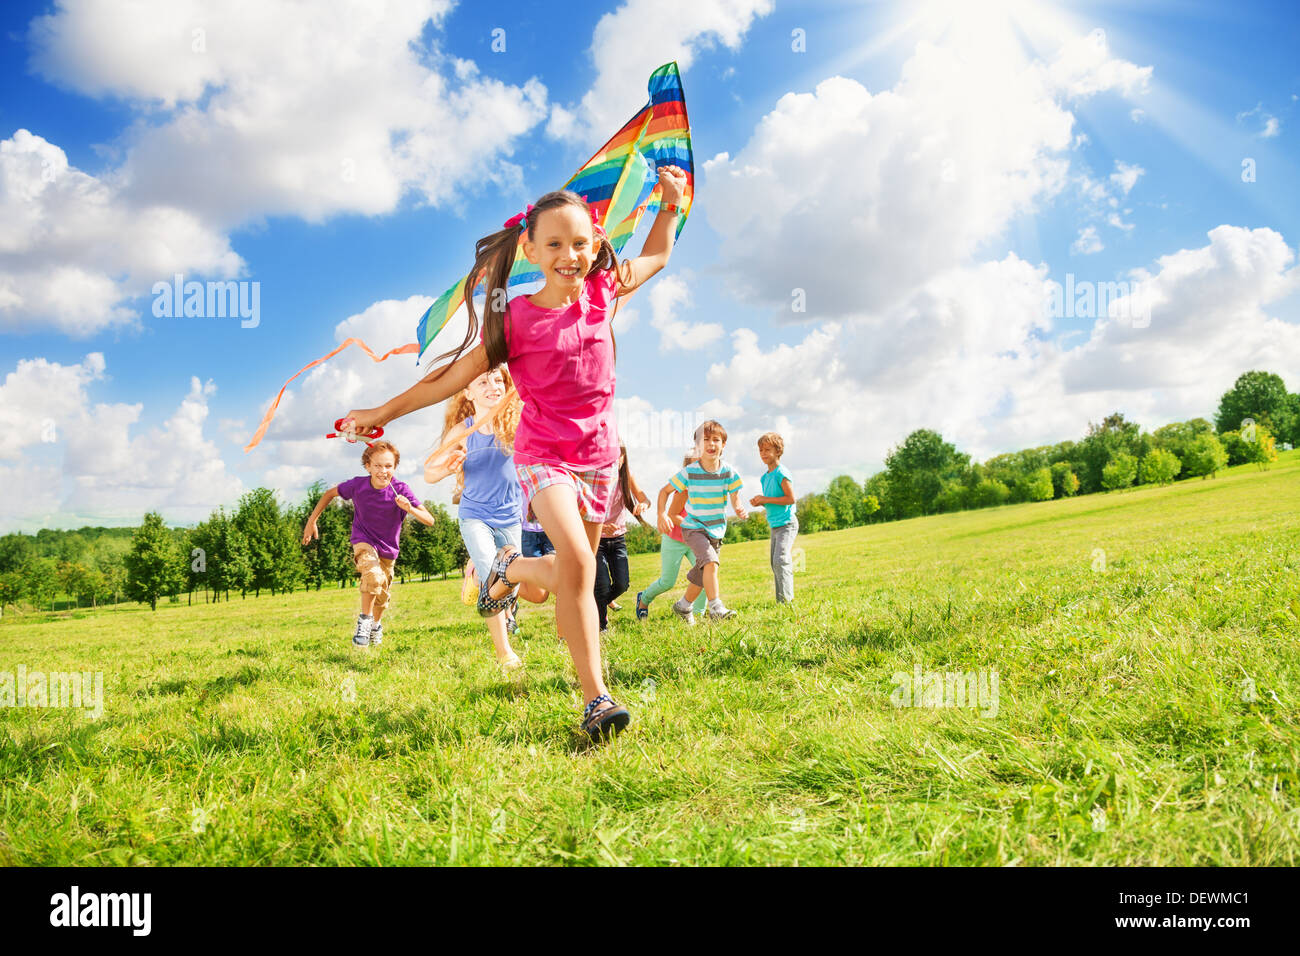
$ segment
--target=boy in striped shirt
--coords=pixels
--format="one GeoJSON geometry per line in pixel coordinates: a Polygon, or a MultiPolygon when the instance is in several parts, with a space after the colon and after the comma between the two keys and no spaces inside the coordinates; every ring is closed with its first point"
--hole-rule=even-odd
{"type": "Polygon", "coordinates": [[[683,597],[673,605],[673,611],[689,624],[694,624],[692,604],[703,589],[708,599],[708,616],[712,621],[733,617],[735,613],[724,606],[719,591],[719,553],[726,530],[725,510],[728,496],[737,516],[743,521],[747,516],[739,497],[742,482],[738,474],[720,459],[727,440],[727,432],[719,422],[711,420],[701,425],[696,433],[700,459],[682,469],[668,481],[676,491],[668,512],[681,527],[683,540],[695,556],[695,564],[687,575],[689,584],[683,597]],[[685,517],[679,517],[685,503],[685,517]]]}

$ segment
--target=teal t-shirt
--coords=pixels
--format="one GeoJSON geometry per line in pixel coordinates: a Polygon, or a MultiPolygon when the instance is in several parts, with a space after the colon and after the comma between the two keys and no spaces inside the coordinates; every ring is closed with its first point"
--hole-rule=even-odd
{"type": "MultiPolygon", "coordinates": [[[[778,464],[776,468],[763,474],[761,478],[762,494],[766,497],[783,497],[785,493],[782,487],[782,480],[792,480],[792,476],[783,465],[778,464]]],[[[766,515],[770,527],[774,528],[784,526],[790,522],[794,513],[794,505],[781,505],[765,504],[766,515]]]]}
{"type": "Polygon", "coordinates": [[[708,472],[700,462],[696,461],[682,469],[668,481],[676,491],[686,491],[688,495],[686,507],[687,516],[680,527],[684,530],[702,530],[714,538],[722,538],[726,531],[725,509],[728,496],[742,488],[741,478],[731,467],[720,461],[718,472],[708,472]]]}

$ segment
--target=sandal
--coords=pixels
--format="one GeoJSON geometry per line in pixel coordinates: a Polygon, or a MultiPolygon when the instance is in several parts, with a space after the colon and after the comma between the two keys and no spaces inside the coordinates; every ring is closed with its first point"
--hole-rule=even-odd
{"type": "Polygon", "coordinates": [[[471,559],[464,572],[461,593],[461,601],[468,606],[476,603],[479,584],[474,564],[471,559]]]}
{"type": "Polygon", "coordinates": [[[520,556],[513,546],[503,545],[498,551],[491,565],[490,571],[484,578],[480,586],[477,608],[481,617],[491,617],[510,607],[517,597],[518,585],[510,582],[506,575],[507,568],[511,562],[520,556]],[[504,594],[495,598],[491,597],[491,589],[498,584],[502,584],[511,589],[504,594]]]}
{"type": "Polygon", "coordinates": [[[631,721],[630,714],[626,708],[615,702],[607,695],[601,695],[589,702],[585,708],[581,728],[593,741],[600,741],[617,734],[627,727],[631,721]],[[597,713],[592,713],[602,704],[609,705],[597,713]]]}

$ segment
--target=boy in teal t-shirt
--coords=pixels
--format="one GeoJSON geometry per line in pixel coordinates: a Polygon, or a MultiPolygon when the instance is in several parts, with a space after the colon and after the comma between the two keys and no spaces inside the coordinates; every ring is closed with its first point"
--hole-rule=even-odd
{"type": "Polygon", "coordinates": [[[762,495],[755,495],[750,502],[753,507],[764,506],[770,529],[770,559],[775,581],[776,600],[780,604],[793,599],[793,571],[792,564],[793,544],[798,532],[798,525],[791,476],[781,462],[784,451],[783,439],[776,432],[767,432],[757,441],[760,457],[768,469],[761,477],[762,495]]]}

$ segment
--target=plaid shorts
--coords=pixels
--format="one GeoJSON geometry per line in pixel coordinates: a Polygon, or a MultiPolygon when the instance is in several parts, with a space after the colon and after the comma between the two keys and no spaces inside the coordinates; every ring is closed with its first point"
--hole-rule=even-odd
{"type": "Polygon", "coordinates": [[[574,488],[579,514],[583,521],[590,523],[606,521],[612,496],[618,480],[618,467],[616,463],[602,468],[576,471],[558,465],[544,464],[516,464],[516,471],[523,495],[525,515],[533,521],[531,501],[538,492],[551,485],[564,484],[574,488]]]}

